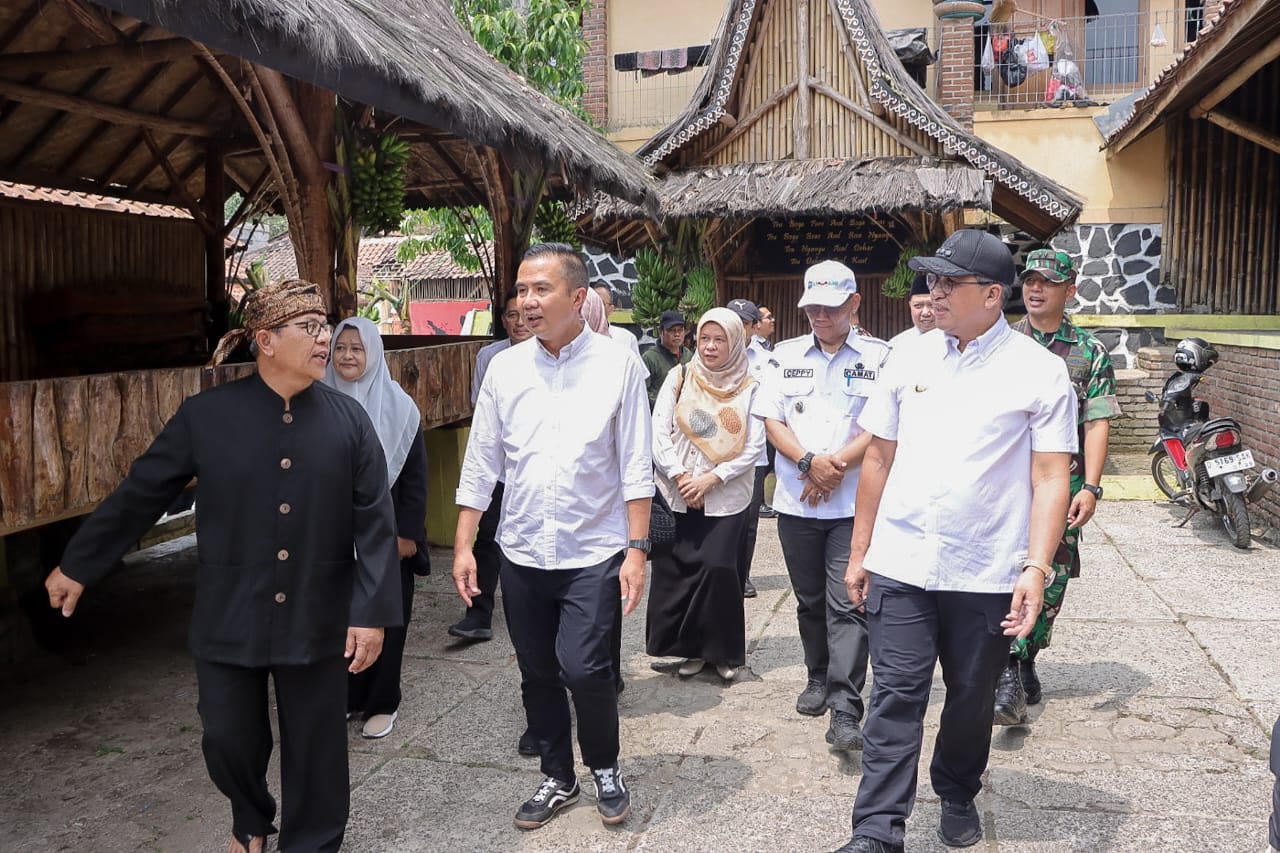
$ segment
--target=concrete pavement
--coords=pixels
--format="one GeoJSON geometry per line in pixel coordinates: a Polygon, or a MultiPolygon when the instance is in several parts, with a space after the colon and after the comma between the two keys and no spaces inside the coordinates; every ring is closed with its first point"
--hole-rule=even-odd
{"type": "MultiPolygon", "coordinates": [[[[447,580],[449,552],[432,552],[438,574],[420,582],[404,675],[405,701],[395,731],[383,741],[365,741],[352,723],[352,814],[345,849],[361,851],[723,850],[776,852],[830,850],[846,841],[859,764],[829,750],[823,739],[827,721],[798,716],[793,701],[805,681],[794,611],[772,521],[763,521],[753,576],[761,596],[746,602],[749,658],[737,682],[726,686],[711,672],[684,681],[673,675],[674,661],[654,661],[643,653],[643,612],[627,619],[623,649],[628,688],[621,698],[623,765],[634,791],[634,814],[621,828],[605,829],[596,816],[588,783],[580,803],[540,830],[522,834],[510,825],[514,810],[538,783],[537,761],[515,754],[523,720],[514,657],[499,620],[494,642],[457,646],[444,633],[462,609],[447,580]]],[[[997,730],[986,787],[978,800],[987,837],[974,851],[1259,851],[1264,849],[1271,780],[1266,761],[1271,722],[1280,714],[1280,600],[1274,594],[1280,551],[1264,545],[1237,552],[1211,517],[1174,530],[1181,513],[1162,503],[1106,501],[1085,535],[1083,577],[1071,584],[1052,648],[1040,658],[1046,701],[1034,708],[1031,726],[997,730]]],[[[180,640],[190,605],[190,542],[151,553],[86,597],[84,619],[65,656],[48,658],[22,682],[5,679],[0,710],[0,750],[8,769],[0,780],[0,822],[5,850],[225,850],[229,811],[203,773],[191,669],[180,640]]],[[[939,678],[928,716],[917,806],[907,834],[909,851],[945,851],[934,836],[939,806],[928,782],[927,763],[943,689],[939,678]]]]}

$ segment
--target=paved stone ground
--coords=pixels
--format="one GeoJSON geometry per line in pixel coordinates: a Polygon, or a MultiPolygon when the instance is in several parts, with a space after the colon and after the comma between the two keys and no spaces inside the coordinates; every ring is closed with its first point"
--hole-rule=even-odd
{"type": "MultiPolygon", "coordinates": [[[[542,830],[522,834],[511,827],[512,812],[539,780],[535,761],[514,752],[523,723],[514,658],[506,637],[469,647],[451,644],[443,631],[461,612],[447,582],[448,552],[434,553],[438,574],[420,583],[404,678],[405,700],[397,728],[385,741],[364,741],[352,723],[352,817],[345,849],[359,851],[826,851],[846,841],[859,764],[829,751],[823,739],[826,722],[798,716],[793,699],[805,683],[793,607],[772,522],[764,521],[754,575],[761,597],[746,602],[750,668],[730,687],[710,673],[679,681],[669,661],[654,661],[643,654],[643,613],[626,622],[624,656],[628,686],[621,700],[623,763],[634,789],[634,814],[620,829],[602,828],[589,795],[542,830]]],[[[1177,512],[1165,504],[1107,502],[1086,535],[1083,578],[1072,584],[1053,648],[1041,658],[1046,697],[1030,726],[997,731],[985,790],[978,798],[987,838],[974,851],[1259,851],[1264,848],[1271,778],[1265,761],[1271,722],[1280,712],[1280,601],[1274,593],[1280,553],[1267,545],[1237,552],[1209,517],[1173,530],[1177,512]]],[[[191,595],[192,542],[182,540],[147,553],[86,598],[60,654],[46,656],[22,673],[0,673],[0,849],[52,851],[224,850],[229,819],[225,803],[207,781],[200,754],[194,679],[183,645],[191,595]]],[[[909,851],[943,851],[933,834],[939,807],[928,783],[927,760],[943,688],[935,682],[917,805],[908,833],[909,851]]]]}

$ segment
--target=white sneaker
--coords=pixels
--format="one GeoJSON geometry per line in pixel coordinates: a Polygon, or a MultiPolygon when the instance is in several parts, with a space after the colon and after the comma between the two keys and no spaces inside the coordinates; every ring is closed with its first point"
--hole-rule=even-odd
{"type": "Polygon", "coordinates": [[[378,714],[368,719],[363,726],[362,735],[366,739],[375,739],[387,736],[393,730],[397,715],[397,711],[390,714],[378,714]]]}
{"type": "Polygon", "coordinates": [[[705,660],[697,658],[691,658],[684,661],[678,669],[678,674],[683,677],[693,676],[703,670],[706,664],[705,660]]]}
{"type": "Polygon", "coordinates": [[[716,666],[716,671],[723,680],[727,682],[733,681],[738,673],[738,668],[720,664],[716,666]]]}

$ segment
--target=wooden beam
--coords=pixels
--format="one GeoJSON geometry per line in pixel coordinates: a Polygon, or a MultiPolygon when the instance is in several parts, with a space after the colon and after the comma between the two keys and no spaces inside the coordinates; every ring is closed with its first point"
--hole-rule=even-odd
{"type": "MultiPolygon", "coordinates": [[[[23,147],[13,161],[15,165],[22,165],[33,155],[43,149],[45,141],[72,115],[65,112],[59,112],[46,121],[40,129],[26,141],[23,147]]],[[[78,97],[88,97],[107,77],[112,69],[100,66],[86,81],[76,88],[73,94],[78,97]]],[[[145,24],[138,24],[127,37],[128,42],[134,42],[142,36],[148,28],[145,24]]],[[[40,71],[23,81],[36,86],[47,72],[40,71]]],[[[131,106],[131,101],[118,106],[131,106]]]]}
{"type": "MultiPolygon", "coordinates": [[[[111,126],[108,122],[98,121],[82,137],[81,141],[59,166],[57,172],[68,172],[100,138],[111,126]]],[[[171,63],[162,63],[148,70],[141,81],[128,92],[117,106],[130,107],[155,84],[161,80],[166,69],[171,68],[171,63]]],[[[129,150],[135,148],[136,142],[128,146],[129,150]]],[[[62,112],[61,116],[68,115],[62,112]]]]}
{"type": "Polygon", "coordinates": [[[861,63],[854,49],[837,0],[828,0],[829,12],[838,27],[842,51],[849,67],[849,72],[855,84],[861,103],[869,107],[875,115],[880,116],[885,115],[885,107],[870,97],[865,83],[862,78],[862,68],[861,63]]]}
{"type": "Polygon", "coordinates": [[[1256,125],[1215,110],[1207,113],[1203,118],[1207,121],[1275,153],[1280,155],[1280,136],[1256,125]]]}
{"type": "Polygon", "coordinates": [[[809,0],[797,0],[795,9],[796,21],[796,38],[797,92],[795,118],[793,128],[793,150],[795,159],[809,159],[809,140],[811,125],[811,114],[812,96],[810,88],[806,83],[810,77],[809,60],[809,0]]]}
{"type": "MultiPolygon", "coordinates": [[[[105,172],[100,175],[99,181],[103,183],[111,183],[117,179],[119,171],[143,143],[140,133],[134,135],[128,144],[122,149],[121,153],[105,172]]],[[[161,112],[166,112],[176,106],[194,87],[204,76],[203,71],[191,75],[182,82],[161,105],[161,112]]]]}
{"type": "Polygon", "coordinates": [[[1196,104],[1190,111],[1191,116],[1198,119],[1203,118],[1221,102],[1242,86],[1247,80],[1264,67],[1280,57],[1280,37],[1277,37],[1267,46],[1252,56],[1233,71],[1196,104]]]}
{"type": "Polygon", "coordinates": [[[487,197],[483,190],[475,183],[473,179],[439,141],[427,138],[426,143],[435,152],[475,199],[474,204],[487,205],[487,197]]]}
{"type": "Polygon", "coordinates": [[[792,82],[778,90],[749,114],[738,121],[737,125],[721,140],[702,154],[700,158],[703,162],[709,161],[711,157],[745,132],[769,111],[798,89],[797,82],[792,82]]]}
{"type": "Polygon", "coordinates": [[[204,190],[201,201],[201,221],[210,227],[205,231],[206,274],[205,289],[206,298],[211,308],[212,323],[209,329],[209,351],[212,352],[217,342],[228,329],[229,300],[226,287],[225,212],[225,182],[222,153],[217,144],[206,147],[206,155],[203,159],[204,173],[204,190]]]}
{"type": "Polygon", "coordinates": [[[73,21],[88,32],[105,42],[112,43],[119,41],[122,37],[121,33],[112,23],[109,18],[99,7],[91,5],[80,0],[62,0],[62,4],[73,21]]]}
{"type": "Polygon", "coordinates": [[[242,199],[230,218],[228,218],[223,227],[223,237],[229,236],[232,231],[238,228],[243,218],[249,213],[266,184],[271,175],[271,169],[265,168],[261,174],[247,190],[242,193],[242,199]]]}
{"type": "Polygon", "coordinates": [[[44,170],[25,168],[13,168],[0,164],[0,181],[9,181],[43,187],[100,195],[107,197],[164,205],[181,210],[181,205],[175,204],[172,198],[161,193],[136,190],[117,184],[108,184],[86,179],[80,179],[54,174],[44,170]]]}
{"type": "Polygon", "coordinates": [[[808,82],[809,87],[856,114],[873,125],[882,132],[894,139],[908,149],[920,156],[935,156],[934,154],[904,133],[895,128],[882,118],[874,114],[868,109],[852,101],[823,82],[811,77],[808,82]]]}
{"type": "Polygon", "coordinates": [[[110,105],[91,100],[9,80],[0,80],[0,94],[15,100],[84,115],[114,124],[126,126],[139,126],[166,133],[207,138],[217,137],[223,130],[216,125],[190,120],[178,119],[110,105]]]}
{"type": "Polygon", "coordinates": [[[104,68],[118,68],[128,65],[151,65],[194,56],[195,48],[189,40],[180,38],[165,38],[131,44],[114,44],[76,50],[11,53],[0,55],[0,74],[46,73],[104,68]]]}
{"type": "Polygon", "coordinates": [[[219,232],[207,218],[203,210],[181,181],[168,159],[161,150],[150,130],[144,129],[142,133],[144,142],[153,155],[159,162],[170,182],[171,186],[191,213],[193,218],[205,233],[211,236],[216,235],[221,239],[219,232]]]}

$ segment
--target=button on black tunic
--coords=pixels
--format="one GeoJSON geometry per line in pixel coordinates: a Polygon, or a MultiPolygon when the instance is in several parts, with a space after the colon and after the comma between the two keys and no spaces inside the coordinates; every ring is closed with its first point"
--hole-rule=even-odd
{"type": "Polygon", "coordinates": [[[318,382],[292,399],[286,412],[284,400],[256,375],[204,392],[186,400],[148,450],[134,462],[126,479],[83,524],[66,549],[61,567],[64,574],[88,586],[106,575],[132,543],[136,542],[194,476],[198,478],[196,512],[199,570],[190,636],[191,651],[198,659],[249,667],[304,664],[343,655],[347,626],[384,627],[402,623],[395,521],[381,445],[367,414],[355,400],[318,382]]]}

